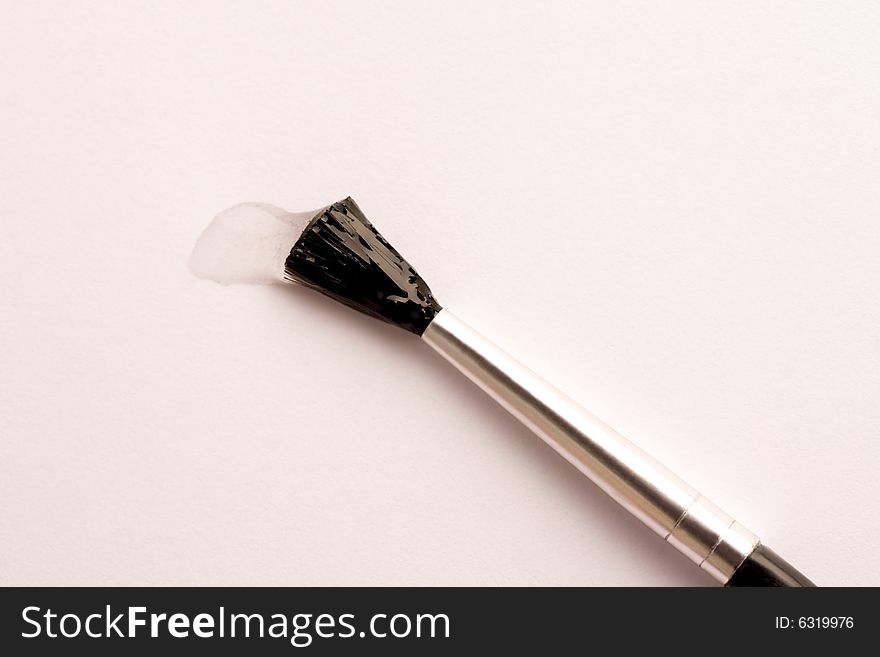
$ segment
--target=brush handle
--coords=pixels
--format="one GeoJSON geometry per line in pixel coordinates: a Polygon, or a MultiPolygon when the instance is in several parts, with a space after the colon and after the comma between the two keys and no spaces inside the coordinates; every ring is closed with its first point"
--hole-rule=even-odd
{"type": "Polygon", "coordinates": [[[759,545],[758,537],[732,518],[661,464],[600,420],[582,408],[443,308],[433,319],[421,336],[423,340],[626,509],[722,584],[795,586],[812,585],[806,578],[777,557],[773,567],[753,568],[759,545]]]}

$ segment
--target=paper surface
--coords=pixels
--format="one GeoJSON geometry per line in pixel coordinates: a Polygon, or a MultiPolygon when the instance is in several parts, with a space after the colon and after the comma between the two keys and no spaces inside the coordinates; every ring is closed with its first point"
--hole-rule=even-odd
{"type": "Polygon", "coordinates": [[[291,210],[315,208],[351,195],[450,309],[668,465],[821,585],[880,584],[880,257],[880,6],[819,3],[342,3],[31,3],[0,8],[0,291],[0,581],[4,584],[244,584],[704,585],[712,581],[623,511],[412,336],[343,308],[305,289],[219,286],[191,277],[186,262],[196,237],[215,213],[239,201],[266,201],[291,210]]]}

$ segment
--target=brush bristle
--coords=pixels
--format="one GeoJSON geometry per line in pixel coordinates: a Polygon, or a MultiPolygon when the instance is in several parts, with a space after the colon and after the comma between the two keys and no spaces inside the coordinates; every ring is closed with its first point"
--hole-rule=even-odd
{"type": "Polygon", "coordinates": [[[424,280],[374,228],[354,201],[349,197],[326,208],[313,218],[293,247],[285,263],[285,275],[289,280],[307,286],[359,311],[419,335],[423,332],[441,309],[424,280]]]}

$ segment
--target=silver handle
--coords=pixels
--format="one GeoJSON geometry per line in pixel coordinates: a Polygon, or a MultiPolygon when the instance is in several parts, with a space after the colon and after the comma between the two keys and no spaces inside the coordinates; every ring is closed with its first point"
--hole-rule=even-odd
{"type": "Polygon", "coordinates": [[[720,582],[725,583],[760,541],[756,536],[639,448],[571,400],[445,309],[437,314],[422,335],[423,340],[626,509],[720,582]]]}

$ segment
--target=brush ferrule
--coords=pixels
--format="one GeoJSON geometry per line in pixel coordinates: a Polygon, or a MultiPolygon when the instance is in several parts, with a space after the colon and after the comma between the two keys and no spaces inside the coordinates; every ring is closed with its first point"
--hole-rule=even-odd
{"type": "Polygon", "coordinates": [[[422,339],[626,509],[720,582],[725,584],[758,544],[758,538],[662,465],[613,429],[575,403],[445,309],[438,312],[422,334],[422,339]]]}

